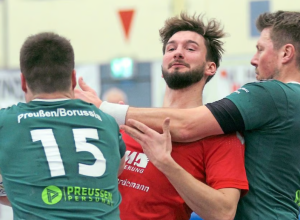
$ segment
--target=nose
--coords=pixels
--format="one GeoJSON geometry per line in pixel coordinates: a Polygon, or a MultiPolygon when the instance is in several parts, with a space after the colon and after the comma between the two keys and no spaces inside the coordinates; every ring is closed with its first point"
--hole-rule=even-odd
{"type": "Polygon", "coordinates": [[[173,57],[174,55],[174,59],[183,59],[184,57],[182,52],[178,47],[176,51],[175,50],[173,57]]]}
{"type": "Polygon", "coordinates": [[[257,54],[255,54],[252,58],[250,63],[252,64],[250,65],[257,66],[258,62],[257,54]]]}

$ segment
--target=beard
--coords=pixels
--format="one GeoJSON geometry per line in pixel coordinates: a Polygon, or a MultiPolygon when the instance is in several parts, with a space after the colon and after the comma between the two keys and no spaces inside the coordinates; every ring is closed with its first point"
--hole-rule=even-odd
{"type": "Polygon", "coordinates": [[[280,75],[280,70],[277,68],[276,67],[273,71],[269,71],[274,73],[266,76],[265,76],[259,72],[257,68],[255,70],[256,75],[256,79],[259,81],[263,81],[268,80],[277,79],[280,75]]]}
{"type": "Polygon", "coordinates": [[[176,70],[172,73],[171,73],[166,70],[162,69],[163,78],[170,89],[177,90],[186,88],[200,81],[204,75],[205,63],[205,61],[203,64],[198,67],[193,69],[189,71],[184,72],[180,72],[177,70],[176,70]]]}

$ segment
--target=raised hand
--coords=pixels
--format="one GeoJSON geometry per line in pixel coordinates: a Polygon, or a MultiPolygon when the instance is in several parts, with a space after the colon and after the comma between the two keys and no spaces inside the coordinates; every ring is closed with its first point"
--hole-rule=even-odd
{"type": "Polygon", "coordinates": [[[94,104],[95,106],[99,108],[102,102],[102,101],[98,96],[94,89],[93,89],[90,87],[84,82],[82,77],[79,77],[78,81],[79,87],[82,89],[76,89],[76,87],[74,91],[75,97],[76,99],[80,99],[86,102],[94,104]]]}
{"type": "Polygon", "coordinates": [[[171,154],[172,148],[171,137],[169,129],[170,119],[166,118],[163,123],[162,127],[164,132],[161,134],[155,131],[148,127],[144,124],[138,121],[131,119],[128,120],[128,125],[130,126],[125,125],[121,125],[119,128],[123,130],[139,143],[142,147],[144,152],[147,156],[150,161],[161,171],[164,169],[164,165],[172,160],[171,154]]]}

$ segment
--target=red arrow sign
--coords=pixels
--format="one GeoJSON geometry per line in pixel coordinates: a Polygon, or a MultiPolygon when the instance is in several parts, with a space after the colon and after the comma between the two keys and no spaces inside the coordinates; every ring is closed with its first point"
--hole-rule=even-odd
{"type": "Polygon", "coordinates": [[[130,29],[133,16],[133,15],[135,11],[133,10],[120,10],[119,12],[119,16],[120,16],[123,27],[124,33],[125,31],[125,37],[127,41],[129,38],[129,33],[130,29]]]}

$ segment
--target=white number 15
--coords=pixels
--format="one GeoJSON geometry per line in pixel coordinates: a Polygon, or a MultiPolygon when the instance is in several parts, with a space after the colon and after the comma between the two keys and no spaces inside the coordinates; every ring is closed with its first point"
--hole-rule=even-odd
{"type": "MultiPolygon", "coordinates": [[[[92,154],[96,160],[93,165],[89,165],[78,163],[79,167],[79,174],[87,176],[98,177],[103,175],[106,169],[106,160],[103,155],[99,148],[92,144],[86,142],[86,138],[99,139],[98,134],[96,129],[83,128],[81,129],[72,129],[76,148],[76,152],[80,152],[84,151],[88,152],[92,154]]],[[[32,130],[31,134],[33,142],[41,141],[44,149],[50,171],[52,177],[65,175],[65,171],[62,159],[60,153],[59,148],[56,142],[52,129],[38,129],[36,130],[32,130]]]]}

